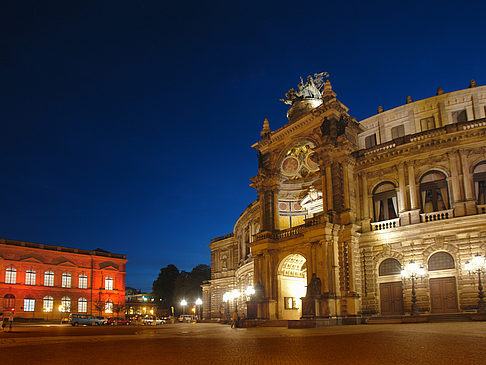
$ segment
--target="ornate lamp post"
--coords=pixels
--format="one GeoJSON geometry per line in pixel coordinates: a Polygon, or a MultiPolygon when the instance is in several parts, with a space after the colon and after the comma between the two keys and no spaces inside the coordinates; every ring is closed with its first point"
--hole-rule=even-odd
{"type": "Polygon", "coordinates": [[[228,303],[231,298],[231,293],[229,292],[225,292],[223,295],[223,300],[225,304],[225,314],[224,316],[226,321],[228,318],[229,310],[228,306],[230,305],[228,303]]]}
{"type": "Polygon", "coordinates": [[[197,316],[200,316],[197,318],[203,317],[201,316],[200,307],[203,303],[201,299],[199,298],[198,298],[195,303],[197,308],[197,316]]]}
{"type": "Polygon", "coordinates": [[[485,313],[486,311],[484,297],[482,282],[481,278],[481,274],[486,272],[486,262],[485,258],[478,253],[477,255],[473,257],[471,261],[466,262],[465,267],[471,274],[477,273],[478,277],[478,313],[485,313]]]}
{"type": "Polygon", "coordinates": [[[232,293],[231,291],[231,296],[234,301],[235,309],[236,313],[238,311],[237,306],[238,298],[240,295],[240,293],[238,289],[233,289],[232,293]]]}
{"type": "Polygon", "coordinates": [[[413,316],[418,314],[417,305],[416,303],[417,301],[416,297],[415,282],[416,279],[424,276],[426,272],[424,268],[413,261],[413,260],[408,263],[405,268],[401,270],[401,276],[405,279],[411,279],[412,285],[412,298],[411,315],[413,316]]]}
{"type": "Polygon", "coordinates": [[[245,292],[248,298],[249,296],[251,300],[251,297],[255,294],[255,290],[253,286],[249,285],[251,286],[248,286],[245,292]]]}

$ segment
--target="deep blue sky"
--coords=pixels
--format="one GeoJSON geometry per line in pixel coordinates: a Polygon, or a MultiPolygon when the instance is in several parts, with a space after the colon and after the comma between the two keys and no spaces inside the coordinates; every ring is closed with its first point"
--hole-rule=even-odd
{"type": "Polygon", "coordinates": [[[209,239],[231,232],[238,216],[256,197],[247,180],[256,174],[257,158],[250,145],[258,139],[264,117],[268,117],[273,130],[285,124],[287,106],[279,101],[288,89],[297,87],[298,77],[328,70],[335,91],[358,120],[373,115],[380,104],[386,109],[404,104],[407,94],[416,100],[435,95],[438,85],[447,92],[467,87],[472,77],[481,85],[486,84],[485,2],[383,2],[343,1],[213,2],[187,1],[164,3],[157,1],[14,1],[2,2],[0,33],[0,118],[1,124],[0,237],[88,249],[102,248],[127,255],[127,285],[149,290],[161,267],[171,263],[186,271],[201,263],[210,264],[209,239]]]}

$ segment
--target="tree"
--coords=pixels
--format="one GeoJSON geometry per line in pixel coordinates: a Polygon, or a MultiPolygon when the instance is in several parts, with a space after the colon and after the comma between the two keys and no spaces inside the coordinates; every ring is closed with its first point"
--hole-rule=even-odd
{"type": "Polygon", "coordinates": [[[126,307],[124,303],[115,303],[113,306],[113,310],[116,314],[117,312],[117,317],[120,317],[120,312],[124,311],[126,307]]]}
{"type": "Polygon", "coordinates": [[[93,302],[93,307],[94,305],[95,310],[97,310],[99,314],[100,317],[102,313],[105,308],[105,302],[101,300],[97,300],[93,302]]]}
{"type": "Polygon", "coordinates": [[[161,308],[169,308],[174,305],[174,291],[175,283],[180,274],[178,268],[174,265],[171,264],[166,267],[161,269],[157,279],[153,283],[152,291],[155,299],[161,308]]]}

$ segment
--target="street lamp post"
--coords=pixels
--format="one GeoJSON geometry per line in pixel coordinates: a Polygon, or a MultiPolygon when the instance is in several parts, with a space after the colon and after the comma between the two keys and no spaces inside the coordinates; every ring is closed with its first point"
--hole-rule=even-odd
{"type": "Polygon", "coordinates": [[[417,301],[416,297],[415,282],[416,279],[425,276],[425,269],[417,264],[413,260],[408,263],[405,268],[401,270],[401,276],[405,279],[410,278],[412,283],[412,296],[411,315],[414,316],[418,314],[417,301]]]}
{"type": "Polygon", "coordinates": [[[237,289],[233,289],[232,293],[231,291],[231,296],[233,300],[234,298],[235,311],[238,312],[237,306],[238,304],[238,298],[240,294],[239,290],[237,289]]]}
{"type": "Polygon", "coordinates": [[[183,315],[185,315],[185,307],[187,304],[187,302],[184,298],[180,303],[183,309],[183,315]]]}
{"type": "Polygon", "coordinates": [[[224,316],[226,321],[228,318],[228,314],[229,310],[228,306],[230,305],[228,303],[231,297],[231,293],[229,292],[225,292],[223,295],[223,301],[225,304],[225,314],[224,316]]]}
{"type": "Polygon", "coordinates": [[[202,301],[200,298],[198,298],[195,303],[196,304],[197,312],[197,316],[200,320],[202,318],[200,310],[200,306],[201,306],[203,302],[202,301]]]}
{"type": "Polygon", "coordinates": [[[485,304],[481,274],[486,272],[486,262],[485,258],[478,253],[477,255],[473,257],[471,261],[466,262],[465,267],[470,273],[477,273],[478,277],[478,313],[485,313],[486,311],[485,304]]]}

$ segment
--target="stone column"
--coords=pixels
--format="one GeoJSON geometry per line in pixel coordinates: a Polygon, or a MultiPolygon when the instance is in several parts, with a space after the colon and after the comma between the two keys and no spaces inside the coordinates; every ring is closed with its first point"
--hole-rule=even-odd
{"type": "Polygon", "coordinates": [[[411,207],[410,212],[410,223],[412,224],[416,223],[420,223],[420,207],[418,201],[418,195],[414,168],[413,161],[408,164],[408,178],[409,182],[410,200],[411,207]]]}
{"type": "Polygon", "coordinates": [[[469,164],[468,164],[466,151],[461,150],[459,152],[462,170],[464,190],[465,194],[465,210],[466,210],[465,214],[476,214],[476,201],[474,193],[473,177],[470,173],[469,168],[469,164]]]}
{"type": "Polygon", "coordinates": [[[406,188],[405,177],[405,170],[404,163],[400,163],[398,166],[398,176],[399,180],[398,195],[398,204],[400,221],[400,225],[410,225],[410,216],[408,212],[406,212],[407,208],[406,200],[407,200],[406,188]]]}
{"type": "Polygon", "coordinates": [[[370,230],[370,222],[369,205],[368,186],[367,177],[367,173],[363,172],[361,175],[363,193],[362,194],[362,232],[366,232],[370,230]]]}
{"type": "Polygon", "coordinates": [[[325,168],[325,175],[327,202],[327,210],[333,210],[333,197],[332,180],[331,167],[329,163],[325,168]]]}
{"type": "Polygon", "coordinates": [[[452,191],[452,206],[454,209],[454,216],[461,216],[465,215],[465,209],[464,204],[461,204],[462,199],[461,198],[461,194],[459,182],[459,176],[457,162],[457,154],[453,152],[448,153],[451,175],[452,191]]]}

